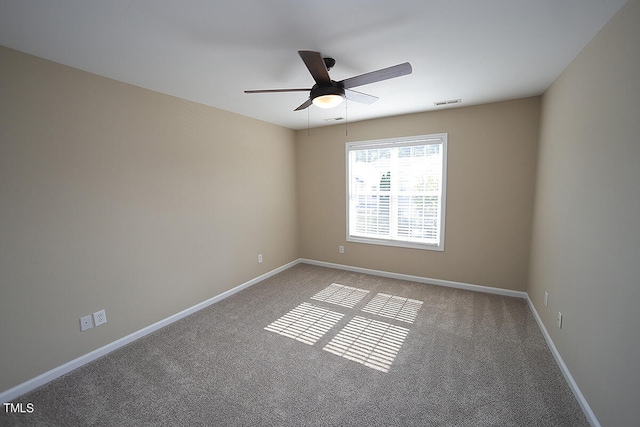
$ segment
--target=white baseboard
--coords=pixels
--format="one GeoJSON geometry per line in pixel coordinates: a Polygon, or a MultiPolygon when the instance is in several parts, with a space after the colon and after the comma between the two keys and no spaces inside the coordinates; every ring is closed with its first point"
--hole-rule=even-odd
{"type": "Polygon", "coordinates": [[[533,303],[527,293],[526,301],[527,300],[529,307],[544,337],[547,344],[568,384],[581,407],[588,421],[592,427],[600,427],[600,424],[585,398],[571,374],[552,340],[533,303]]]}
{"type": "Polygon", "coordinates": [[[205,308],[240,291],[261,281],[301,263],[362,273],[441,286],[494,294],[525,299],[559,367],[592,427],[601,427],[599,423],[564,362],[536,310],[527,293],[519,291],[423,277],[389,272],[307,259],[300,258],[235,287],[218,295],[146,327],[53,369],[12,388],[0,393],[0,401],[8,402],[75,369],[176,321],[205,308]]]}
{"type": "Polygon", "coordinates": [[[512,290],[478,285],[460,282],[448,281],[449,280],[436,279],[384,271],[358,267],[354,267],[350,266],[306,259],[301,258],[297,261],[304,263],[331,268],[362,273],[391,278],[448,287],[500,295],[520,298],[524,299],[528,298],[526,292],[512,290]]]}
{"type": "Polygon", "coordinates": [[[298,261],[304,263],[326,267],[374,275],[442,286],[495,294],[525,299],[544,337],[547,344],[568,384],[581,407],[587,419],[592,427],[600,427],[600,424],[559,353],[536,310],[528,294],[524,292],[451,281],[421,277],[363,268],[325,262],[306,259],[299,259],[298,261]]]}
{"type": "Polygon", "coordinates": [[[127,344],[185,317],[209,306],[265,279],[283,271],[299,263],[298,259],[266,273],[191,307],[148,326],[84,355],[79,357],[16,386],[0,393],[0,402],[8,402],[71,371],[76,369],[127,344]]]}

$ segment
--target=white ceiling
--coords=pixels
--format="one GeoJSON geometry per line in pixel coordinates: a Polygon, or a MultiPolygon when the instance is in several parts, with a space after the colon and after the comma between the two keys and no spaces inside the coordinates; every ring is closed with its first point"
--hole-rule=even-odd
{"type": "Polygon", "coordinates": [[[332,124],[325,119],[345,116],[345,104],[327,111],[316,107],[296,112],[292,111],[309,97],[306,93],[244,94],[245,89],[312,87],[314,81],[296,51],[313,49],[336,59],[337,65],[330,71],[331,79],[338,80],[408,61],[413,65],[413,74],[355,89],[381,98],[371,105],[348,102],[348,121],[433,110],[435,101],[462,98],[462,106],[540,95],[605,24],[627,0],[329,0],[318,1],[290,0],[136,0],[0,0],[0,44],[5,46],[120,81],[183,98],[294,129],[332,124]]]}

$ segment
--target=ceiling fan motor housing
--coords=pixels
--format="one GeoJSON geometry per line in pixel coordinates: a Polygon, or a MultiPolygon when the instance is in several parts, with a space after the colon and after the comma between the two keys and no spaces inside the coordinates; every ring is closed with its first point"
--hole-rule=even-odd
{"type": "Polygon", "coordinates": [[[320,86],[316,84],[311,90],[310,95],[310,100],[320,96],[329,95],[338,95],[344,97],[345,93],[344,89],[341,84],[332,81],[330,85],[326,85],[320,86]]]}

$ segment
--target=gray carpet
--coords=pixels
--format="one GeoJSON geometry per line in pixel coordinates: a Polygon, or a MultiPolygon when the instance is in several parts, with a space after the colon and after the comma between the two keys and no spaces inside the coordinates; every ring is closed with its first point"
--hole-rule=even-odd
{"type": "MultiPolygon", "coordinates": [[[[525,301],[519,299],[422,284],[309,265],[302,263],[126,346],[14,400],[33,403],[35,411],[30,414],[0,414],[0,425],[74,426],[79,425],[130,426],[397,426],[588,426],[587,421],[558,368],[525,301]],[[406,331],[395,338],[395,347],[383,349],[386,372],[376,364],[379,358],[348,359],[326,349],[344,346],[344,338],[361,339],[345,328],[357,317],[387,331],[406,331]],[[414,299],[412,315],[405,319],[389,317],[363,310],[379,293],[395,296],[400,305],[414,299]],[[306,325],[280,333],[272,331],[292,323],[291,311],[304,303],[320,313],[333,313],[328,322],[325,316],[304,332],[306,325]],[[334,283],[370,292],[355,291],[355,300],[364,295],[352,308],[314,297],[334,283]],[[310,336],[313,344],[302,341],[310,336]]],[[[384,341],[381,334],[369,340],[370,347],[384,341]]]]}

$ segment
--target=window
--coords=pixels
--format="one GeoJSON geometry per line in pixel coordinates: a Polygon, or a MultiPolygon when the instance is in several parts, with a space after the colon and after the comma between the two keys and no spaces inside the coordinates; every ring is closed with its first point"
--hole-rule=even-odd
{"type": "Polygon", "coordinates": [[[347,179],[347,241],[444,251],[447,133],[411,137],[346,143],[347,179]]]}

